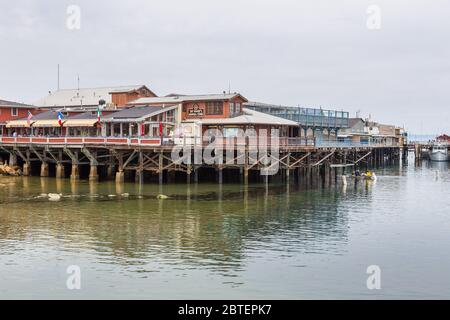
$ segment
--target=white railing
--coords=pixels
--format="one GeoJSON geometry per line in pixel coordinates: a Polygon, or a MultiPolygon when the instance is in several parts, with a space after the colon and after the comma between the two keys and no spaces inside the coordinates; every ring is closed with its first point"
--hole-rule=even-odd
{"type": "Polygon", "coordinates": [[[316,146],[318,147],[327,148],[370,148],[391,147],[398,147],[401,145],[394,143],[390,143],[370,142],[366,142],[360,143],[362,142],[340,141],[339,141],[317,140],[316,142],[316,146]]]}
{"type": "MultiPolygon", "coordinates": [[[[168,145],[201,146],[206,147],[214,141],[203,140],[201,137],[186,137],[173,139],[156,137],[19,137],[0,136],[0,144],[7,145],[26,145],[30,144],[39,145],[115,145],[138,146],[157,146],[168,145]]],[[[380,142],[357,143],[349,141],[339,141],[317,140],[313,138],[298,137],[294,138],[290,137],[280,137],[274,140],[268,136],[264,143],[266,146],[276,145],[283,148],[298,147],[341,148],[398,147],[399,145],[395,143],[378,143],[380,142]]],[[[245,146],[254,147],[260,145],[258,139],[248,139],[244,140],[237,138],[228,139],[226,138],[215,138],[214,144],[226,146],[231,143],[235,146],[245,146]]]]}

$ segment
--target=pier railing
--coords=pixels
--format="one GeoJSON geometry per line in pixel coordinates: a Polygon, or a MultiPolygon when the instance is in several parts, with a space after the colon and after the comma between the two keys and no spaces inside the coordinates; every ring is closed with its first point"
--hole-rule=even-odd
{"type": "Polygon", "coordinates": [[[223,146],[224,149],[231,144],[235,146],[244,146],[255,147],[263,145],[272,146],[276,145],[282,148],[314,147],[323,148],[368,148],[391,147],[400,147],[395,143],[383,143],[377,142],[357,143],[349,141],[335,141],[321,140],[309,137],[278,137],[275,139],[269,136],[259,140],[247,137],[246,139],[238,138],[216,138],[213,140],[205,140],[201,137],[186,137],[173,139],[166,137],[163,138],[159,137],[20,137],[0,136],[0,144],[7,145],[48,145],[61,146],[95,145],[114,146],[144,146],[157,147],[164,146],[168,147],[176,145],[191,146],[200,146],[205,147],[209,145],[213,142],[218,146],[223,146]]]}
{"type": "MultiPolygon", "coordinates": [[[[261,140],[253,139],[248,139],[231,138],[231,140],[226,138],[217,138],[213,141],[204,140],[200,137],[188,137],[171,139],[167,138],[153,137],[20,137],[0,136],[0,142],[3,144],[22,144],[55,145],[119,145],[142,146],[180,145],[200,145],[205,147],[214,142],[218,145],[222,144],[224,146],[231,143],[235,145],[244,144],[257,146],[261,144],[261,140]]],[[[269,145],[277,144],[281,147],[292,146],[315,146],[315,139],[311,138],[287,137],[280,137],[275,140],[267,136],[263,143],[269,145]]]]}
{"type": "Polygon", "coordinates": [[[400,145],[396,143],[392,143],[372,142],[363,142],[341,141],[335,141],[321,140],[317,140],[316,143],[316,147],[329,148],[369,148],[392,147],[399,147],[400,145]]]}
{"type": "Polygon", "coordinates": [[[152,137],[129,138],[125,137],[2,137],[0,139],[1,144],[25,144],[48,145],[122,145],[145,146],[161,146],[162,143],[161,138],[157,137],[156,138],[152,137]]]}

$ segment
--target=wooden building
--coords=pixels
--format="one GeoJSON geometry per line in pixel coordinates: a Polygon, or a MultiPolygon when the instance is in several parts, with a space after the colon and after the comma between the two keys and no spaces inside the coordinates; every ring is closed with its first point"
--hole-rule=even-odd
{"type": "Polygon", "coordinates": [[[445,134],[439,136],[435,139],[440,142],[445,142],[450,143],[450,136],[449,136],[445,134]]]}
{"type": "Polygon", "coordinates": [[[177,106],[181,112],[181,122],[176,129],[175,136],[175,141],[179,143],[187,141],[192,141],[192,138],[198,138],[209,129],[219,129],[224,137],[236,134],[240,128],[245,131],[249,129],[254,129],[258,134],[261,129],[267,129],[267,133],[272,129],[280,129],[280,135],[284,137],[294,137],[298,136],[298,123],[285,119],[267,114],[244,108],[243,105],[248,100],[238,93],[225,94],[195,95],[171,95],[164,97],[142,98],[128,104],[131,106],[142,105],[150,106],[154,105],[173,106],[177,106]]]}
{"type": "Polygon", "coordinates": [[[5,100],[0,100],[0,133],[5,134],[5,128],[7,122],[16,120],[27,117],[29,112],[36,114],[42,111],[40,109],[34,106],[5,100]]]}
{"type": "Polygon", "coordinates": [[[197,119],[227,118],[242,114],[242,106],[244,102],[247,102],[247,99],[238,93],[228,94],[223,94],[197,95],[171,95],[164,97],[159,97],[141,98],[127,104],[130,106],[155,105],[164,105],[166,106],[181,105],[181,121],[197,119]]]}

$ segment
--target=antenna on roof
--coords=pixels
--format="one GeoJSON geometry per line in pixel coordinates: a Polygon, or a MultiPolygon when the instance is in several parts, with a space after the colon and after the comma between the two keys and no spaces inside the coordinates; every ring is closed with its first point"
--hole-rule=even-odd
{"type": "Polygon", "coordinates": [[[77,75],[77,86],[78,92],[80,89],[80,78],[78,73],[77,75]]]}
{"type": "Polygon", "coordinates": [[[229,94],[231,93],[231,81],[229,81],[228,95],[229,94]]]}
{"type": "Polygon", "coordinates": [[[60,88],[60,64],[58,64],[57,67],[57,89],[59,92],[60,88]]]}

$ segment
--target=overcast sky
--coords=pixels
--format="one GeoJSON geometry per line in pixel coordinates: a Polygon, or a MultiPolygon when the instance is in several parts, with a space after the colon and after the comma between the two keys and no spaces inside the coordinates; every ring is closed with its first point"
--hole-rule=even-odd
{"type": "Polygon", "coordinates": [[[319,107],[350,111],[353,117],[358,109],[364,117],[371,114],[373,119],[402,126],[416,133],[431,133],[450,132],[450,0],[419,1],[405,0],[386,1],[346,0],[309,1],[289,0],[179,0],[152,1],[146,0],[108,1],[0,0],[0,98],[31,103],[55,89],[57,84],[57,64],[61,63],[61,88],[76,88],[78,73],[82,87],[139,84],[145,84],[158,95],[173,93],[194,94],[223,92],[231,85],[231,90],[240,92],[250,100],[286,105],[319,107]],[[76,4],[81,10],[80,30],[70,30],[67,26],[67,7],[76,4]],[[370,30],[366,20],[375,16],[366,11],[371,4],[381,8],[381,29],[370,30]]]}

